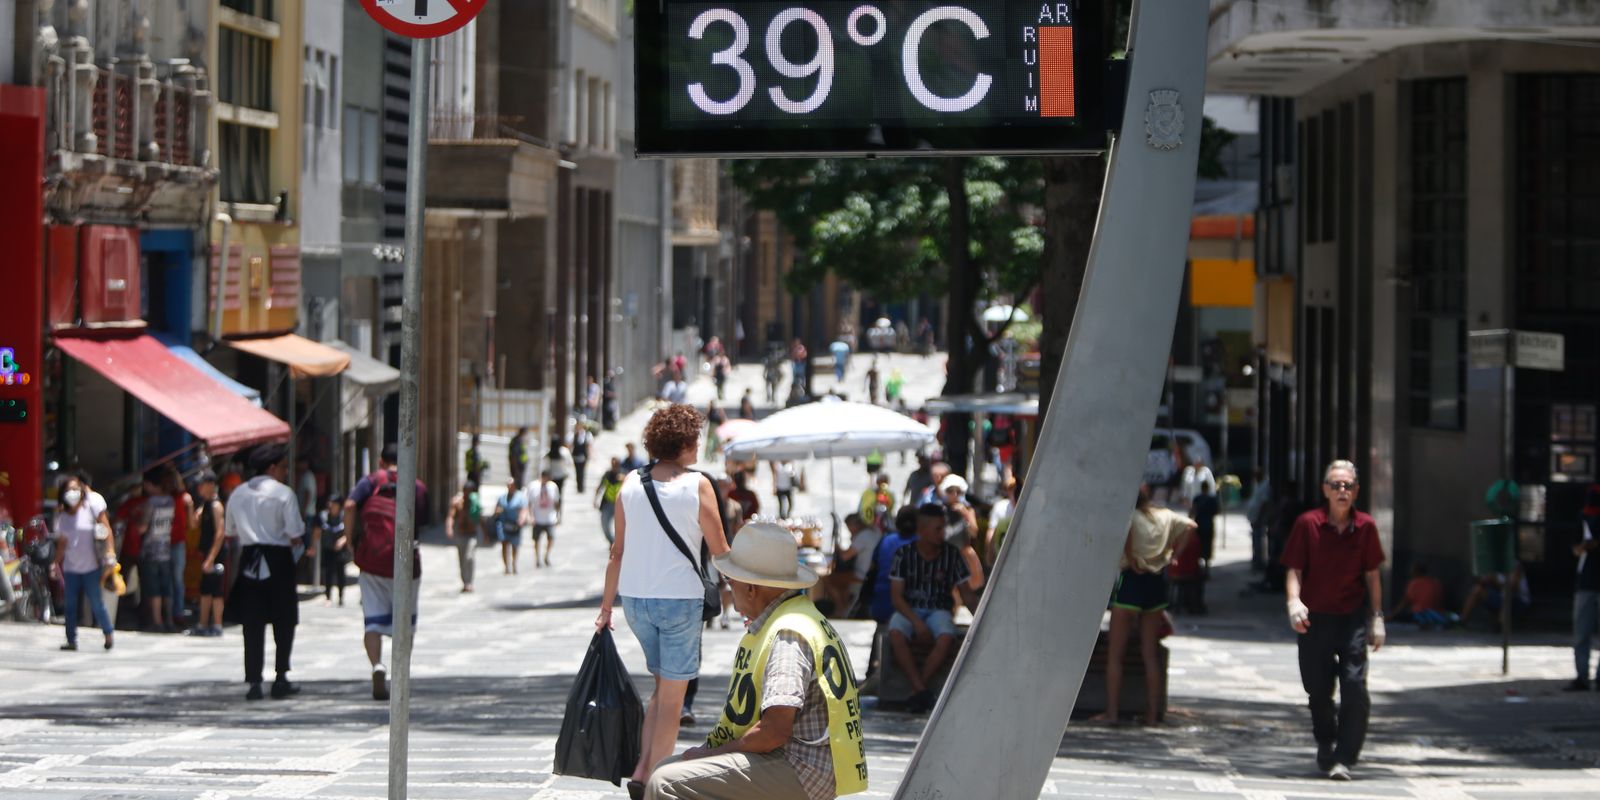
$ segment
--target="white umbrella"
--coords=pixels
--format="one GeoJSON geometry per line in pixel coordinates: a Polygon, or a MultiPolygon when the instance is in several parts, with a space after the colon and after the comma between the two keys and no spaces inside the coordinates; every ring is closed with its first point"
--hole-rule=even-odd
{"type": "Polygon", "coordinates": [[[1020,309],[1015,309],[1010,305],[996,305],[984,310],[981,315],[984,322],[997,323],[1003,323],[1009,320],[1017,322],[1027,322],[1031,319],[1028,314],[1020,309]]]}
{"type": "Polygon", "coordinates": [[[875,405],[825,398],[819,401],[779,411],[744,431],[724,447],[724,455],[732,461],[754,459],[780,461],[819,457],[830,459],[830,502],[835,503],[833,458],[864,456],[869,454],[922,448],[935,442],[935,430],[899,413],[875,405]]]}
{"type": "Polygon", "coordinates": [[[930,445],[935,439],[934,429],[889,409],[875,405],[825,398],[818,401],[779,411],[741,432],[738,438],[724,446],[724,454],[737,460],[757,459],[775,461],[834,456],[854,457],[883,452],[915,449],[930,445]]]}

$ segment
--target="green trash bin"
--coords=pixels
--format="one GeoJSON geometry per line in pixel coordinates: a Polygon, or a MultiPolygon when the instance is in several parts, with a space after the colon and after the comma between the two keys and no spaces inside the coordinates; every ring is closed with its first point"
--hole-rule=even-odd
{"type": "Polygon", "coordinates": [[[1220,481],[1220,502],[1227,506],[1237,506],[1241,500],[1242,492],[1242,483],[1238,475],[1232,474],[1225,474],[1220,481]]]}
{"type": "Polygon", "coordinates": [[[1480,576],[1497,573],[1510,573],[1516,564],[1515,527],[1513,520],[1507,517],[1478,520],[1470,522],[1471,529],[1474,575],[1480,576]]]}

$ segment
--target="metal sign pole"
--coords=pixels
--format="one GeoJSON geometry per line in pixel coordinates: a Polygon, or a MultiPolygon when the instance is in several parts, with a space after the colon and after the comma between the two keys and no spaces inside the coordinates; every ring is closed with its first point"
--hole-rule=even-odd
{"type": "Polygon", "coordinates": [[[407,775],[410,691],[409,676],[414,627],[413,566],[416,535],[416,492],[419,418],[418,375],[420,371],[420,309],[422,305],[421,272],[425,234],[424,220],[430,40],[419,38],[412,40],[412,75],[408,126],[405,243],[401,329],[401,379],[399,405],[398,488],[396,495],[394,565],[394,608],[391,677],[388,800],[404,800],[407,795],[407,775]]]}

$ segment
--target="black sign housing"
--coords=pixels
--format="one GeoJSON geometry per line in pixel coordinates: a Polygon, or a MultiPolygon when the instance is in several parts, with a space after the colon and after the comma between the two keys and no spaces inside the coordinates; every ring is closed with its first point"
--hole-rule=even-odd
{"type": "Polygon", "coordinates": [[[797,0],[790,1],[640,0],[636,7],[637,151],[644,156],[805,156],[1099,152],[1116,117],[1108,100],[1122,93],[1100,47],[1101,4],[1095,0],[1040,2],[1021,0],[797,0]]]}

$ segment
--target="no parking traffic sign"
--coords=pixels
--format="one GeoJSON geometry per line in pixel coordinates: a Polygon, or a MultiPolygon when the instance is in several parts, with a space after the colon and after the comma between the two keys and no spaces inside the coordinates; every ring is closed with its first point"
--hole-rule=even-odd
{"type": "Polygon", "coordinates": [[[446,35],[462,28],[484,8],[488,0],[361,0],[361,4],[368,14],[384,28],[397,34],[416,39],[430,39],[446,35]]]}

